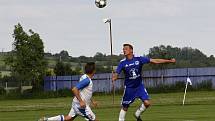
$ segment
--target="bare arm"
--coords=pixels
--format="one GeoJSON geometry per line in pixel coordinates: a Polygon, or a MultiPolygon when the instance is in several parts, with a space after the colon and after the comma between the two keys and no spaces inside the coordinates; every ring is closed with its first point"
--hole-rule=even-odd
{"type": "Polygon", "coordinates": [[[79,92],[78,88],[74,87],[73,89],[72,87],[72,91],[73,93],[80,103],[80,107],[83,108],[87,107],[86,106],[86,104],[82,99],[80,95],[80,90],[79,92]]]}
{"type": "Polygon", "coordinates": [[[150,63],[157,64],[171,63],[175,63],[177,61],[174,59],[169,59],[171,60],[163,59],[150,59],[150,63]]]}
{"type": "Polygon", "coordinates": [[[96,108],[98,104],[97,101],[96,101],[93,99],[91,99],[91,105],[96,108]]]}
{"type": "Polygon", "coordinates": [[[118,78],[118,74],[117,73],[113,73],[112,77],[112,81],[116,81],[118,78]]]}

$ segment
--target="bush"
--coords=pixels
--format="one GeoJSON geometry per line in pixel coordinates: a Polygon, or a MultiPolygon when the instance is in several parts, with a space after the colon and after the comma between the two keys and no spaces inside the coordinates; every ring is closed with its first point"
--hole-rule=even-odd
{"type": "MultiPolygon", "coordinates": [[[[176,92],[183,92],[185,88],[186,83],[183,81],[179,81],[174,84],[170,85],[160,85],[156,87],[151,87],[146,89],[151,93],[161,93],[176,92]]],[[[201,91],[199,90],[204,91],[209,91],[213,90],[212,84],[213,86],[212,80],[203,80],[202,82],[192,86],[188,85],[188,89],[191,91],[201,91]]]]}
{"type": "Polygon", "coordinates": [[[24,91],[22,95],[21,94],[21,98],[25,99],[32,98],[38,98],[42,99],[49,98],[66,97],[70,97],[72,95],[70,89],[61,89],[57,91],[42,91],[32,92],[32,90],[28,90],[24,91]]]}
{"type": "Polygon", "coordinates": [[[5,95],[6,94],[6,90],[2,87],[0,87],[0,95],[5,95]]]}
{"type": "Polygon", "coordinates": [[[213,90],[212,86],[213,86],[212,80],[205,80],[201,82],[202,83],[197,84],[196,88],[199,90],[213,90]]]}
{"type": "Polygon", "coordinates": [[[22,93],[19,92],[21,91],[17,91],[15,90],[11,91],[6,95],[0,95],[0,99],[43,99],[50,98],[65,97],[71,97],[72,95],[71,90],[69,89],[63,89],[56,91],[39,91],[35,92],[31,90],[33,89],[28,89],[30,90],[26,90],[22,93]]]}
{"type": "Polygon", "coordinates": [[[176,92],[183,91],[185,86],[185,82],[183,81],[179,81],[174,84],[172,85],[165,85],[163,84],[156,87],[150,87],[146,89],[151,93],[161,93],[176,92]]]}

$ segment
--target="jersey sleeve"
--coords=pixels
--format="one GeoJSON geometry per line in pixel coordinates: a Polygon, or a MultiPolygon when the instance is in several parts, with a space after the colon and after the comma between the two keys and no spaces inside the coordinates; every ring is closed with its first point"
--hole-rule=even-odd
{"type": "Polygon", "coordinates": [[[119,74],[120,74],[123,68],[122,62],[120,62],[116,70],[116,73],[119,74]]]}
{"type": "Polygon", "coordinates": [[[86,87],[90,84],[90,82],[89,78],[87,78],[83,80],[78,83],[75,87],[79,90],[80,90],[86,87]]]}
{"type": "Polygon", "coordinates": [[[140,56],[140,60],[142,64],[145,64],[150,63],[150,58],[146,57],[140,56]]]}

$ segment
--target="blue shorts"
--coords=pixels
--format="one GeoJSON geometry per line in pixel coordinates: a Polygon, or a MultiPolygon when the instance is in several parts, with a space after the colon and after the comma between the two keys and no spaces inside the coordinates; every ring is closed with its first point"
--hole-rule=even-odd
{"type": "Polygon", "coordinates": [[[122,105],[124,108],[128,108],[131,103],[133,103],[136,98],[138,98],[142,100],[142,101],[147,100],[149,100],[149,96],[146,89],[145,89],[143,84],[141,84],[141,85],[135,88],[125,88],[124,93],[124,95],[122,101],[122,105]]]}

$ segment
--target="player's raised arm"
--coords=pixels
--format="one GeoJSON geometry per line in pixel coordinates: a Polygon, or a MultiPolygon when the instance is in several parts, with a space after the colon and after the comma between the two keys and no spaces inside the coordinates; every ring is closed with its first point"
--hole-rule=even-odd
{"type": "Polygon", "coordinates": [[[169,59],[171,60],[165,59],[150,59],[150,63],[157,64],[171,63],[175,63],[177,61],[174,59],[169,59]]]}

